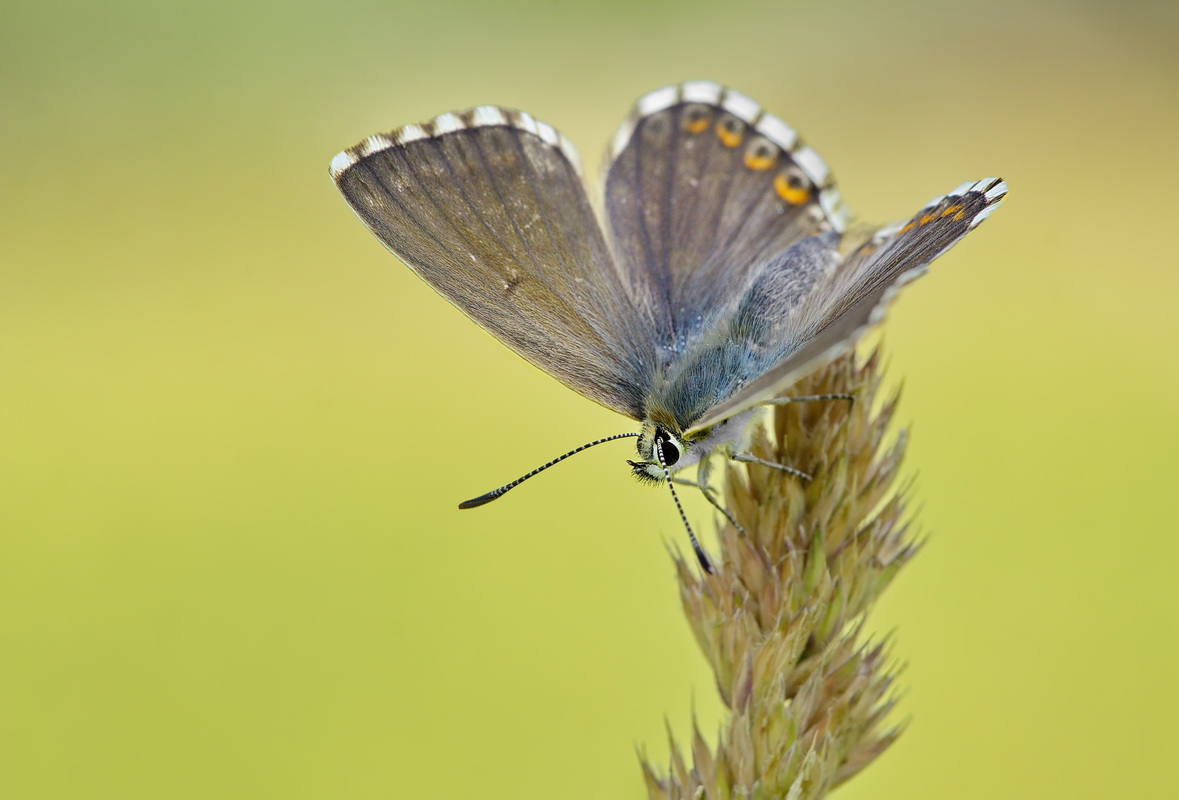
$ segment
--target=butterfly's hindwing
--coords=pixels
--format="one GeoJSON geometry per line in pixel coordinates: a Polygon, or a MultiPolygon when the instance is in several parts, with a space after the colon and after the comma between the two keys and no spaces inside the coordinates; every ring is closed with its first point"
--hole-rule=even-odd
{"type": "Polygon", "coordinates": [[[782,318],[771,337],[781,342],[782,354],[768,361],[758,356],[752,344],[742,345],[757,377],[738,387],[729,397],[717,398],[715,404],[692,422],[690,432],[704,429],[774,396],[811,371],[854,346],[860,335],[870,326],[880,321],[888,304],[900,287],[924,273],[929,263],[948,250],[995,209],[1006,195],[1006,184],[998,179],[986,179],[962,185],[947,195],[934,199],[906,223],[886,227],[851,252],[795,309],[782,318]]]}
{"type": "Polygon", "coordinates": [[[620,266],[652,313],[661,346],[681,354],[719,316],[743,296],[759,268],[797,242],[819,231],[841,230],[846,220],[828,169],[814,151],[800,144],[794,131],[745,96],[711,83],[693,82],[658,90],[642,98],[615,138],[605,175],[604,201],[608,227],[620,266]]]}

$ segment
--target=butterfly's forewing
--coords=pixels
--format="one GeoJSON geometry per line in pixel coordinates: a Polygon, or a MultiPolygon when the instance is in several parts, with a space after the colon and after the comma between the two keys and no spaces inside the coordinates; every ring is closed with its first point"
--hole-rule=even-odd
{"type": "Polygon", "coordinates": [[[846,217],[827,167],[814,151],[802,145],[793,130],[743,95],[710,82],[691,82],[658,90],[641,98],[613,141],[604,176],[604,208],[616,255],[637,296],[644,298],[653,319],[665,361],[677,359],[710,324],[744,294],[756,269],[800,240],[817,232],[843,229],[846,217]]]}
{"type": "Polygon", "coordinates": [[[924,273],[928,264],[951,247],[995,209],[1007,192],[1006,183],[995,178],[961,185],[949,194],[935,199],[904,224],[887,227],[856,248],[783,318],[774,336],[782,343],[782,352],[769,363],[756,363],[757,357],[750,359],[758,376],[706,411],[692,426],[692,431],[703,429],[774,396],[811,371],[837,355],[850,349],[865,329],[881,319],[887,305],[902,285],[924,273]]]}
{"type": "Polygon", "coordinates": [[[438,292],[523,357],[582,394],[614,410],[641,419],[653,336],[615,265],[585,191],[572,146],[551,127],[523,113],[495,107],[481,107],[468,112],[443,115],[424,125],[412,125],[366,140],[336,156],[330,174],[355,213],[380,240],[438,292]]]}

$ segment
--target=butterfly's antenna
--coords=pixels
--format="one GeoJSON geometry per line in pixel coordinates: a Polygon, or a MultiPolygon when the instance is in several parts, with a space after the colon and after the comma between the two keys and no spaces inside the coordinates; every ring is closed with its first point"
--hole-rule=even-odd
{"type": "Polygon", "coordinates": [[[666,481],[678,511],[685,526],[693,548],[700,564],[707,573],[713,574],[713,569],[706,554],[696,538],[674,488],[670,473],[663,455],[662,442],[657,435],[654,439],[655,450],[657,457],[665,475],[666,481]]]}
{"type": "Polygon", "coordinates": [[[507,484],[480,496],[460,503],[458,507],[462,509],[474,508],[491,502],[530,478],[572,456],[594,446],[623,438],[638,437],[640,433],[623,433],[602,438],[591,442],[574,449],[552,460],[507,484]]]}

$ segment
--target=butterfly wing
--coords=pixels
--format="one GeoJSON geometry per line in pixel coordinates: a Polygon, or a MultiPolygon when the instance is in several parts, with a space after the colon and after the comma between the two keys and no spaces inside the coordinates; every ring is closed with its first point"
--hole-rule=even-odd
{"type": "Polygon", "coordinates": [[[675,363],[747,289],[758,267],[801,240],[818,232],[843,230],[846,215],[827,167],[815,152],[802,144],[793,130],[745,96],[710,82],[692,82],[657,90],[641,98],[612,141],[604,177],[604,211],[616,258],[654,324],[661,372],[675,363]]]}
{"type": "Polygon", "coordinates": [[[521,112],[486,106],[369,138],[333,158],[330,172],[343,197],[375,236],[439,293],[524,358],[583,395],[617,411],[641,419],[649,372],[652,336],[612,258],[584,188],[574,148],[550,126],[521,112]]]}
{"type": "MultiPolygon", "coordinates": [[[[998,205],[1008,191],[1005,182],[994,178],[961,185],[949,194],[933,200],[905,223],[884,228],[840,259],[834,238],[813,237],[811,259],[824,262],[818,272],[824,276],[799,295],[773,291],[774,270],[765,271],[765,285],[754,285],[726,330],[741,342],[739,361],[753,378],[719,400],[692,423],[688,436],[774,397],[809,372],[851,348],[862,333],[882,318],[885,309],[900,287],[924,273],[928,265],[987,217],[998,205]],[[778,343],[775,347],[764,347],[770,341],[778,343]]],[[[796,254],[794,267],[806,259],[796,254]]],[[[797,267],[792,273],[807,271],[797,267]]]]}

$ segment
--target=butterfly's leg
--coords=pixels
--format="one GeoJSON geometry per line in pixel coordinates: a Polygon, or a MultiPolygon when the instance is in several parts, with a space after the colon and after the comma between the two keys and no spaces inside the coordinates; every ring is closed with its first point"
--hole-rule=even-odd
{"type": "Polygon", "coordinates": [[[738,531],[743,536],[749,535],[746,530],[725,507],[724,508],[714,496],[714,491],[708,487],[700,487],[703,494],[710,504],[712,504],[738,531]]]}
{"type": "Polygon", "coordinates": [[[747,453],[735,453],[730,456],[732,460],[744,463],[752,463],[776,469],[801,478],[805,480],[811,480],[812,476],[798,469],[784,465],[764,460],[747,453]]]}
{"type": "Polygon", "coordinates": [[[804,396],[775,398],[765,403],[768,405],[784,405],[797,402],[803,402],[833,400],[841,399],[854,403],[855,399],[854,395],[846,393],[835,393],[833,394],[825,394],[804,396]]]}
{"type": "Polygon", "coordinates": [[[698,480],[693,480],[677,477],[672,477],[672,482],[682,485],[691,486],[700,489],[703,494],[710,504],[714,506],[742,535],[749,536],[746,530],[727,509],[723,507],[715,497],[716,491],[707,485],[707,483],[702,483],[698,480]]]}
{"type": "MultiPolygon", "coordinates": [[[[850,403],[855,403],[855,396],[848,393],[832,393],[825,394],[789,397],[780,397],[767,401],[766,405],[785,405],[798,402],[803,402],[837,400],[846,400],[850,403]]],[[[754,463],[780,470],[796,476],[806,480],[811,480],[812,476],[802,471],[792,467],[767,461],[745,453],[730,454],[730,459],[744,463],[754,463]]]]}
{"type": "Polygon", "coordinates": [[[707,500],[712,505],[744,536],[749,535],[746,530],[727,509],[723,507],[715,497],[716,492],[708,484],[708,479],[711,469],[713,452],[701,460],[697,469],[697,479],[695,483],[707,500]]]}

